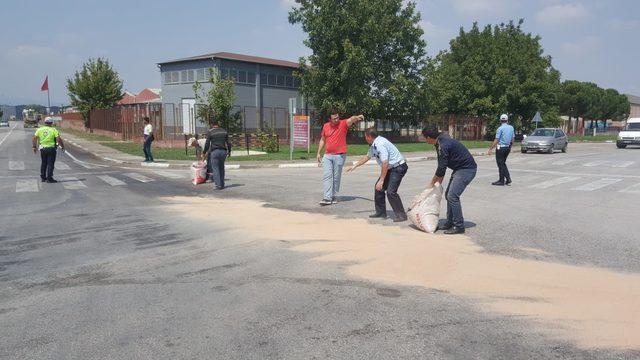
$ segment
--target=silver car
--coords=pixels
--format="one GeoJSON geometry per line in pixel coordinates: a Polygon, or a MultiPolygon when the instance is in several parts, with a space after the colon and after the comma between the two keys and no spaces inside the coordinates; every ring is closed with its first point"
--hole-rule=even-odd
{"type": "Polygon", "coordinates": [[[560,150],[563,152],[567,152],[568,140],[567,136],[561,129],[553,128],[540,128],[534,130],[532,134],[526,137],[521,143],[521,152],[525,153],[529,151],[546,152],[551,154],[556,150],[560,150]]]}

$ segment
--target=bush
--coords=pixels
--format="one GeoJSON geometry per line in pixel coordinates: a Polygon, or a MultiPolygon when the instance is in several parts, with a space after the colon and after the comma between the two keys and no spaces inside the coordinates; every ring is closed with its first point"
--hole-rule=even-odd
{"type": "Polygon", "coordinates": [[[264,129],[258,130],[257,135],[259,144],[262,150],[268,153],[275,153],[279,151],[279,146],[278,137],[273,130],[269,127],[265,127],[264,129]]]}

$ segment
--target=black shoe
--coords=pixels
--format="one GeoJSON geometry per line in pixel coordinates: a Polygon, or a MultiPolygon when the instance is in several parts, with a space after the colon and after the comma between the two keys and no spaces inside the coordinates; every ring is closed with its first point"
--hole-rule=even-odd
{"type": "Polygon", "coordinates": [[[453,226],[453,227],[445,231],[444,230],[444,234],[450,235],[453,234],[461,234],[465,233],[465,228],[463,227],[459,227],[453,226]]]}
{"type": "Polygon", "coordinates": [[[501,181],[498,181],[491,183],[492,185],[499,186],[504,186],[505,184],[505,183],[501,181]]]}
{"type": "Polygon", "coordinates": [[[394,223],[404,222],[407,221],[407,217],[405,216],[403,217],[395,217],[393,220],[394,223]]]}
{"type": "Polygon", "coordinates": [[[508,180],[506,180],[505,185],[509,186],[512,182],[510,179],[508,180]]]}
{"type": "Polygon", "coordinates": [[[453,224],[451,223],[445,223],[444,225],[440,226],[437,227],[437,230],[448,230],[452,228],[453,226],[453,224]]]}
{"type": "Polygon", "coordinates": [[[387,215],[383,213],[376,213],[369,215],[369,218],[377,218],[386,219],[387,217],[387,215]]]}
{"type": "Polygon", "coordinates": [[[58,181],[52,178],[48,179],[47,178],[46,182],[51,183],[57,183],[58,181]]]}
{"type": "Polygon", "coordinates": [[[48,181],[47,180],[45,177],[41,177],[41,181],[44,182],[48,181]]]}

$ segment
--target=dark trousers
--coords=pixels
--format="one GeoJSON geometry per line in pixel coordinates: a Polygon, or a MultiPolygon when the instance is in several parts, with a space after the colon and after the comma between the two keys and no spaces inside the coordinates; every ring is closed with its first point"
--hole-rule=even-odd
{"type": "Polygon", "coordinates": [[[143,150],[145,157],[145,161],[153,161],[153,157],[151,151],[151,144],[153,141],[151,136],[145,136],[144,139],[143,150]]]}
{"type": "Polygon", "coordinates": [[[49,179],[53,179],[53,174],[56,157],[57,152],[55,147],[50,147],[48,148],[43,148],[40,150],[41,156],[41,164],[40,175],[42,180],[49,179]]]}
{"type": "Polygon", "coordinates": [[[511,147],[504,147],[506,148],[496,149],[496,160],[499,171],[499,182],[505,182],[505,180],[509,182],[511,181],[510,174],[507,167],[506,162],[507,158],[510,153],[511,147]]]}
{"type": "Polygon", "coordinates": [[[397,192],[403,178],[409,169],[406,163],[399,166],[389,169],[384,180],[382,189],[381,191],[375,190],[375,210],[377,214],[386,214],[386,207],[385,194],[394,212],[396,217],[402,218],[406,218],[406,215],[404,207],[400,197],[397,192]]]}
{"type": "Polygon", "coordinates": [[[477,169],[473,168],[474,169],[461,169],[453,171],[445,195],[447,202],[447,222],[452,224],[457,227],[464,228],[464,221],[462,209],[460,201],[460,196],[476,175],[477,169]]]}
{"type": "Polygon", "coordinates": [[[225,177],[225,162],[227,155],[227,151],[223,149],[216,149],[211,151],[209,155],[209,162],[211,169],[213,180],[215,184],[216,188],[220,189],[225,187],[224,179],[225,177]]]}

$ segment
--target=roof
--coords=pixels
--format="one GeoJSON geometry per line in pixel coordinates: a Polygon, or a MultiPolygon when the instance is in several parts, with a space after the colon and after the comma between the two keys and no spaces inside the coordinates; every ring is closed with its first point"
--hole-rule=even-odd
{"type": "Polygon", "coordinates": [[[627,97],[630,103],[633,104],[640,105],[640,96],[630,95],[631,94],[626,94],[627,97]]]}
{"type": "Polygon", "coordinates": [[[144,88],[140,93],[136,94],[126,91],[124,97],[117,103],[120,105],[135,104],[156,102],[160,101],[160,89],[144,88]]]}
{"type": "Polygon", "coordinates": [[[185,62],[215,58],[247,62],[261,64],[278,66],[292,68],[299,68],[299,63],[283,60],[239,54],[224,52],[216,52],[202,55],[179,59],[158,63],[160,65],[175,63],[185,62]]]}

